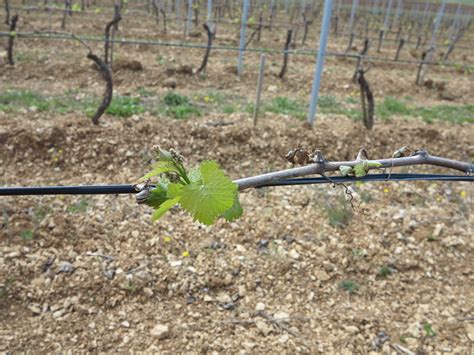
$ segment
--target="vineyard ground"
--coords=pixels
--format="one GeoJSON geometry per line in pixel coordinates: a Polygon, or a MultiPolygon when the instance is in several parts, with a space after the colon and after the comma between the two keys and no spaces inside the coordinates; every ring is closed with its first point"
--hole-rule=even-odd
{"type": "MultiPolygon", "coordinates": [[[[387,351],[395,343],[413,351],[471,353],[474,339],[472,292],[473,288],[472,189],[467,183],[449,184],[419,182],[407,183],[355,184],[356,210],[352,211],[344,200],[344,190],[331,186],[259,189],[241,195],[245,214],[239,221],[208,227],[197,225],[184,211],[174,210],[153,226],[149,207],[137,206],[132,196],[82,196],[0,198],[0,350],[62,351],[67,350],[104,351],[138,350],[161,351],[332,352],[346,350],[363,353],[374,351],[374,342],[382,343],[377,351],[387,351]],[[74,272],[62,272],[72,265],[74,272]]],[[[173,74],[178,93],[189,100],[179,112],[187,112],[188,118],[176,119],[176,111],[164,107],[166,69],[192,63],[197,68],[203,50],[116,46],[116,58],[116,95],[123,100],[94,128],[87,117],[104,87],[81,48],[65,41],[17,40],[17,67],[0,66],[2,89],[0,103],[0,185],[133,183],[148,170],[154,144],[177,148],[191,166],[205,159],[215,159],[233,179],[289,166],[281,156],[296,146],[322,149],[329,160],[352,159],[362,145],[372,158],[389,156],[399,147],[425,148],[432,154],[468,161],[474,156],[472,116],[472,81],[467,74],[443,67],[430,68],[428,79],[445,83],[445,90],[414,86],[415,66],[378,64],[366,75],[374,90],[378,111],[374,130],[368,133],[357,118],[358,90],[350,81],[353,61],[329,58],[321,90],[325,98],[313,132],[304,128],[302,118],[309,93],[314,59],[310,56],[291,57],[288,76],[283,82],[269,73],[279,73],[280,55],[270,56],[263,97],[266,107],[257,128],[253,129],[249,106],[254,95],[258,55],[247,56],[247,70],[239,82],[230,72],[235,62],[235,52],[213,52],[205,78],[173,74]],[[144,70],[130,71],[130,61],[139,61],[144,70]],[[443,92],[455,97],[454,103],[440,98],[443,92]]]]}

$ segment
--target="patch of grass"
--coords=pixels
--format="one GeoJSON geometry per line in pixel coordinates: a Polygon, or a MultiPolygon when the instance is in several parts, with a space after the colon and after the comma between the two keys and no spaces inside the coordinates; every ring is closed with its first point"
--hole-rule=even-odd
{"type": "Polygon", "coordinates": [[[188,105],[190,101],[188,97],[179,94],[175,92],[169,92],[163,97],[163,101],[167,106],[171,106],[175,107],[183,105],[188,105]]]}
{"type": "Polygon", "coordinates": [[[193,105],[188,97],[179,94],[175,92],[169,92],[162,98],[165,106],[162,110],[164,113],[178,119],[184,119],[189,117],[193,115],[200,116],[201,112],[198,108],[193,105]]]}
{"type": "Polygon", "coordinates": [[[125,117],[129,117],[133,115],[145,112],[145,107],[141,103],[139,98],[126,96],[115,96],[112,101],[109,107],[107,108],[106,113],[114,116],[125,117]]]}
{"type": "Polygon", "coordinates": [[[30,241],[34,239],[34,232],[32,230],[28,229],[29,230],[25,230],[20,233],[20,237],[21,237],[23,241],[30,241]]]}
{"type": "Polygon", "coordinates": [[[138,94],[142,97],[151,97],[155,96],[154,92],[151,91],[143,87],[139,87],[138,90],[138,94]]]}
{"type": "Polygon", "coordinates": [[[437,335],[435,331],[433,330],[432,326],[433,325],[428,322],[424,322],[423,327],[423,328],[425,332],[428,337],[435,337],[437,335]]]}
{"type": "Polygon", "coordinates": [[[86,199],[82,199],[78,202],[68,206],[66,209],[67,212],[72,213],[82,213],[86,211],[89,205],[89,203],[86,199]]]}
{"type": "Polygon", "coordinates": [[[385,278],[391,275],[393,272],[392,268],[386,265],[384,265],[380,267],[378,271],[378,276],[382,278],[385,278]]]}
{"type": "Polygon", "coordinates": [[[20,108],[34,108],[38,111],[41,112],[49,110],[51,106],[46,98],[32,91],[28,90],[5,90],[0,96],[0,110],[7,112],[13,112],[20,108]]]}
{"type": "Polygon", "coordinates": [[[236,112],[237,110],[237,108],[235,106],[231,105],[226,105],[222,108],[222,112],[226,114],[231,114],[236,112]]]}
{"type": "Polygon", "coordinates": [[[335,227],[344,228],[348,226],[353,216],[353,212],[351,207],[349,203],[343,198],[338,198],[334,199],[330,199],[325,203],[324,208],[328,218],[329,224],[335,227]]]}
{"type": "Polygon", "coordinates": [[[386,97],[382,103],[378,105],[376,103],[376,115],[384,119],[390,119],[394,115],[411,115],[411,110],[402,102],[392,97],[386,97]]]}
{"type": "Polygon", "coordinates": [[[474,123],[474,104],[458,105],[450,105],[445,104],[426,108],[418,108],[414,110],[415,115],[421,116],[425,122],[432,123],[433,121],[440,120],[446,121],[454,123],[464,123],[462,122],[474,123]]]}
{"type": "Polygon", "coordinates": [[[351,280],[342,280],[339,284],[339,288],[349,293],[350,294],[352,294],[358,291],[359,290],[359,286],[355,281],[351,280]]]}
{"type": "Polygon", "coordinates": [[[352,104],[356,104],[360,102],[354,97],[350,96],[349,96],[346,100],[347,103],[352,104]]]}
{"type": "MultiPolygon", "coordinates": [[[[269,112],[291,116],[303,119],[306,118],[307,113],[305,105],[295,100],[284,97],[277,97],[269,103],[262,105],[262,112],[269,112]]],[[[251,111],[253,113],[253,106],[251,111]]]]}

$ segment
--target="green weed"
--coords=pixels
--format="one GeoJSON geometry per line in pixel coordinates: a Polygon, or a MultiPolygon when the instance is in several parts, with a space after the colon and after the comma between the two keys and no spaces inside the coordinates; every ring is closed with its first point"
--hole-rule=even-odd
{"type": "Polygon", "coordinates": [[[40,95],[29,90],[6,90],[4,93],[0,94],[0,107],[2,111],[11,112],[15,111],[19,108],[35,108],[37,112],[41,112],[49,110],[51,105],[46,98],[40,95]]]}
{"type": "Polygon", "coordinates": [[[20,233],[20,237],[21,237],[23,241],[28,241],[33,240],[34,236],[34,232],[32,230],[28,229],[29,230],[25,230],[20,233]]]}
{"type": "Polygon", "coordinates": [[[351,207],[349,203],[343,198],[340,197],[335,199],[329,200],[325,203],[324,208],[325,211],[329,220],[329,224],[335,227],[344,228],[348,226],[353,216],[353,212],[351,207]]]}
{"type": "Polygon", "coordinates": [[[428,322],[424,322],[423,327],[423,328],[425,332],[428,337],[433,337],[437,335],[435,331],[433,330],[432,326],[433,325],[428,322]]]}
{"type": "Polygon", "coordinates": [[[349,293],[350,294],[352,294],[358,291],[359,290],[359,286],[355,281],[349,280],[342,280],[339,285],[339,288],[349,293]]]}
{"type": "Polygon", "coordinates": [[[386,97],[382,103],[376,106],[376,112],[378,116],[384,119],[388,119],[395,115],[410,115],[411,111],[404,103],[392,97],[386,97]]]}
{"type": "Polygon", "coordinates": [[[72,213],[82,213],[86,211],[89,206],[89,202],[85,199],[82,199],[78,202],[68,206],[66,209],[67,212],[72,213]]]}
{"type": "Polygon", "coordinates": [[[457,106],[444,104],[436,106],[424,108],[418,108],[414,110],[415,115],[421,116],[425,122],[431,123],[437,120],[441,120],[450,122],[455,123],[464,123],[462,122],[474,123],[474,104],[458,105],[457,106]]]}
{"type": "Polygon", "coordinates": [[[386,265],[384,265],[380,267],[378,271],[378,276],[382,278],[385,278],[391,275],[393,272],[392,268],[386,265]]]}
{"type": "Polygon", "coordinates": [[[113,98],[113,99],[109,107],[107,108],[106,113],[114,116],[125,117],[129,117],[133,115],[145,112],[145,107],[141,103],[139,98],[126,96],[117,96],[113,98]]]}
{"type": "Polygon", "coordinates": [[[178,119],[184,119],[189,117],[193,115],[197,116],[201,116],[201,111],[191,103],[190,99],[187,97],[174,92],[169,92],[163,97],[163,102],[167,106],[161,109],[167,115],[173,116],[178,119]]]}

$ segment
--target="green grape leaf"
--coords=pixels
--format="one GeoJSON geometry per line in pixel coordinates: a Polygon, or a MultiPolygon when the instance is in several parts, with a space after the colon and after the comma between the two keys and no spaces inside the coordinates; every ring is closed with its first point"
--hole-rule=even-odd
{"type": "Polygon", "coordinates": [[[159,208],[155,210],[152,216],[152,221],[154,222],[160,218],[170,209],[179,202],[180,198],[180,196],[179,196],[172,199],[168,199],[163,202],[159,207],[159,208]]]}
{"type": "Polygon", "coordinates": [[[168,185],[167,198],[171,199],[180,196],[183,188],[183,185],[178,183],[171,183],[168,185]]]}
{"type": "Polygon", "coordinates": [[[238,192],[235,196],[234,201],[232,207],[223,213],[222,216],[229,222],[231,222],[241,217],[243,213],[243,209],[239,201],[238,194],[238,192]]]}
{"type": "Polygon", "coordinates": [[[151,207],[156,209],[160,207],[163,202],[167,200],[167,186],[164,184],[160,183],[152,190],[151,191],[150,195],[146,201],[145,200],[145,204],[151,207]]]}
{"type": "Polygon", "coordinates": [[[199,170],[202,178],[184,186],[181,193],[181,198],[180,202],[182,207],[192,214],[193,218],[204,224],[209,225],[213,224],[216,218],[233,206],[234,201],[237,190],[237,185],[227,178],[219,167],[217,163],[212,161],[206,161],[201,164],[199,170]]]}
{"type": "Polygon", "coordinates": [[[188,178],[189,178],[191,182],[196,182],[200,180],[201,180],[202,177],[200,172],[199,168],[195,168],[197,169],[193,169],[188,172],[188,178]]]}
{"type": "Polygon", "coordinates": [[[178,169],[174,163],[170,161],[159,161],[153,165],[153,170],[141,178],[144,180],[148,179],[155,176],[165,173],[172,172],[179,173],[178,169]]]}
{"type": "Polygon", "coordinates": [[[353,168],[349,166],[341,165],[339,168],[340,171],[342,176],[346,176],[353,175],[354,173],[353,168]]]}
{"type": "Polygon", "coordinates": [[[367,175],[367,171],[364,162],[362,161],[354,166],[354,172],[356,177],[362,177],[367,175]]]}

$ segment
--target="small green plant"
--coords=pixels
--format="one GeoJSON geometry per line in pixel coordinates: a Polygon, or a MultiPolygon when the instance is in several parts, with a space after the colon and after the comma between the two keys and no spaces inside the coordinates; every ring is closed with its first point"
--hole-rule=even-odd
{"type": "Polygon", "coordinates": [[[183,164],[183,158],[173,150],[167,151],[157,147],[158,162],[154,164],[152,171],[142,178],[146,181],[155,177],[160,177],[153,191],[144,190],[146,194],[144,202],[155,209],[152,220],[156,221],[174,206],[178,204],[192,215],[195,220],[207,225],[213,224],[219,216],[231,222],[242,215],[243,211],[238,198],[238,186],[226,177],[215,161],[204,161],[195,169],[187,171],[183,164]]]}
{"type": "Polygon", "coordinates": [[[234,106],[230,105],[227,105],[222,108],[222,112],[226,114],[231,114],[236,112],[237,110],[238,109],[234,106]]]}
{"type": "Polygon", "coordinates": [[[279,114],[287,115],[299,118],[305,118],[306,114],[305,105],[295,100],[290,99],[283,97],[277,97],[271,101],[270,104],[264,105],[262,111],[271,112],[279,114]]]}
{"type": "Polygon", "coordinates": [[[435,337],[437,335],[435,331],[433,329],[432,324],[431,324],[428,322],[424,322],[423,327],[423,328],[425,332],[427,337],[435,337]]]}
{"type": "Polygon", "coordinates": [[[25,230],[20,233],[20,237],[21,237],[23,241],[29,241],[34,239],[34,232],[32,230],[28,229],[29,230],[25,230]]]}
{"type": "Polygon", "coordinates": [[[353,216],[353,212],[351,207],[344,198],[339,197],[333,200],[329,200],[323,205],[329,221],[330,225],[335,227],[344,228],[348,226],[353,216]]]}
{"type": "Polygon", "coordinates": [[[72,213],[82,213],[86,211],[89,205],[89,203],[86,199],[82,199],[78,202],[68,206],[66,209],[67,212],[72,213]]]}
{"type": "Polygon", "coordinates": [[[169,92],[163,97],[163,101],[167,106],[178,107],[176,106],[188,105],[189,103],[189,98],[183,95],[173,92],[169,92]]]}
{"type": "Polygon", "coordinates": [[[151,91],[143,87],[139,87],[138,90],[138,94],[142,97],[153,97],[154,95],[155,94],[151,91]]]}
{"type": "Polygon", "coordinates": [[[411,115],[412,113],[410,109],[402,102],[392,97],[386,97],[382,103],[376,107],[376,111],[378,116],[385,119],[389,119],[394,115],[411,115]]]}
{"type": "Polygon", "coordinates": [[[359,290],[359,286],[355,281],[349,280],[342,280],[339,285],[339,288],[349,293],[350,294],[352,294],[358,291],[359,290]]]}
{"type": "Polygon", "coordinates": [[[184,119],[189,117],[193,115],[200,116],[201,114],[200,110],[193,105],[190,101],[188,97],[179,94],[174,92],[169,92],[163,97],[163,101],[166,106],[164,109],[164,113],[172,116],[178,119],[184,119]]]}
{"type": "Polygon", "coordinates": [[[378,271],[378,276],[382,278],[385,278],[391,275],[393,272],[392,268],[386,265],[384,265],[380,267],[378,271]]]}
{"type": "Polygon", "coordinates": [[[133,115],[145,112],[145,107],[141,104],[140,99],[136,97],[122,96],[117,96],[113,98],[113,99],[109,107],[107,108],[106,113],[114,116],[125,117],[129,117],[133,115]]]}
{"type": "Polygon", "coordinates": [[[2,111],[11,112],[15,111],[19,108],[35,108],[36,111],[41,112],[46,111],[50,109],[50,104],[46,98],[32,91],[26,90],[6,90],[4,93],[0,94],[0,108],[2,111]]]}

